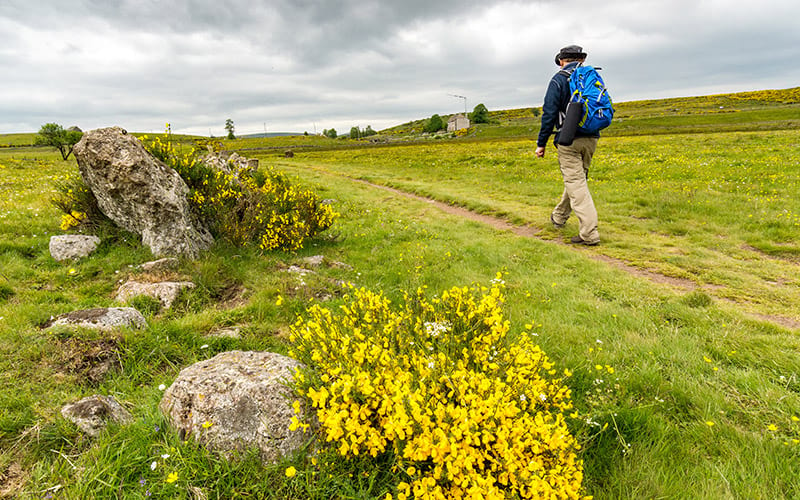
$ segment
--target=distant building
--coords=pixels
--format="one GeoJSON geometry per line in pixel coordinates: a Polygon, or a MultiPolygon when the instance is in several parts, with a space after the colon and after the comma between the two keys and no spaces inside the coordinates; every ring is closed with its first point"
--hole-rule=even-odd
{"type": "Polygon", "coordinates": [[[457,114],[452,116],[451,116],[447,123],[447,132],[454,132],[458,130],[470,128],[470,119],[463,114],[457,114]]]}

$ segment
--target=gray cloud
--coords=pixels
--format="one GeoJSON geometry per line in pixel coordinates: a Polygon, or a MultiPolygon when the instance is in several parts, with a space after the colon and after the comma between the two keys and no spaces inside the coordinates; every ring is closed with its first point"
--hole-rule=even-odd
{"type": "Polygon", "coordinates": [[[581,43],[589,53],[589,62],[601,66],[616,101],[796,86],[800,75],[793,62],[800,50],[800,34],[795,25],[800,9],[795,0],[766,0],[759,3],[717,0],[697,1],[613,0],[602,3],[579,0],[568,5],[552,1],[390,1],[321,0],[225,1],[85,0],[76,2],[7,0],[0,4],[0,68],[0,132],[33,131],[49,120],[89,128],[118,124],[131,130],[156,131],[169,121],[174,131],[221,135],[225,118],[233,118],[238,132],[292,131],[372,125],[376,129],[439,113],[463,110],[463,102],[448,94],[466,95],[470,109],[481,101],[491,109],[540,105],[548,78],[554,73],[553,55],[562,44],[581,43]]]}

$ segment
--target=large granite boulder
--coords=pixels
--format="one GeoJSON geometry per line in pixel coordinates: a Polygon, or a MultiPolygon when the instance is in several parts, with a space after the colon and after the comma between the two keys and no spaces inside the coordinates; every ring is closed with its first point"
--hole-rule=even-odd
{"type": "Polygon", "coordinates": [[[120,424],[126,424],[132,422],[132,415],[111,396],[95,395],[64,406],[61,411],[63,417],[77,425],[83,432],[92,437],[97,437],[110,421],[120,424]]]}
{"type": "Polygon", "coordinates": [[[196,257],[213,243],[213,237],[192,219],[187,198],[188,188],[176,171],[168,167],[148,153],[140,141],[118,126],[86,132],[75,146],[74,151],[82,178],[94,194],[103,213],[123,229],[141,235],[143,243],[157,256],[179,256],[196,257]]]}
{"type": "Polygon", "coordinates": [[[302,447],[311,436],[301,430],[289,431],[294,412],[291,391],[284,383],[292,378],[300,363],[287,356],[266,352],[229,351],[192,365],[182,370],[172,385],[165,392],[159,407],[184,439],[192,436],[212,450],[229,457],[232,452],[256,448],[265,462],[273,461],[302,447]]]}

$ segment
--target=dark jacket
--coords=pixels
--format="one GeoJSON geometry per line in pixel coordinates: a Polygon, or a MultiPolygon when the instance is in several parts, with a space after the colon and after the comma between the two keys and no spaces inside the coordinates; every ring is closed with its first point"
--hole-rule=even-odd
{"type": "MultiPolygon", "coordinates": [[[[557,73],[552,78],[549,83],[542,109],[541,127],[539,133],[537,143],[537,147],[545,147],[551,134],[555,131],[554,143],[558,140],[559,131],[563,118],[565,112],[571,96],[569,89],[569,78],[561,71],[573,69],[581,63],[576,61],[567,64],[557,73]]],[[[599,137],[599,133],[587,134],[576,131],[576,137],[599,137]]]]}

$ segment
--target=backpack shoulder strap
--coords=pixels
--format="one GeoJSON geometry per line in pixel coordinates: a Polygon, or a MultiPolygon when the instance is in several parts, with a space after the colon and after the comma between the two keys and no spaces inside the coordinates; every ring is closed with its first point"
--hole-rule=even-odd
{"type": "Polygon", "coordinates": [[[582,63],[580,63],[568,69],[562,69],[557,73],[563,75],[567,77],[568,78],[570,78],[572,74],[577,68],[582,67],[582,63]]]}

